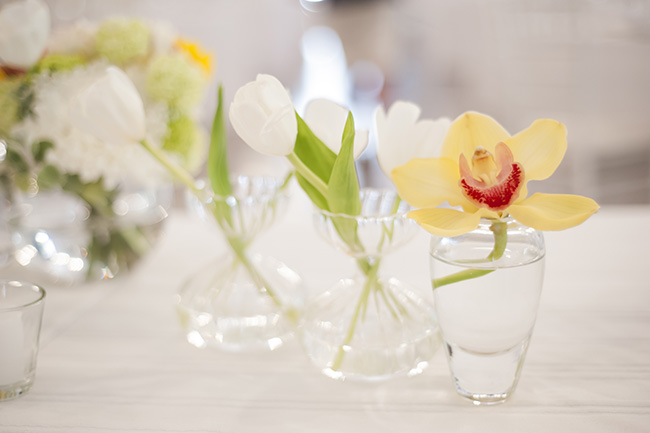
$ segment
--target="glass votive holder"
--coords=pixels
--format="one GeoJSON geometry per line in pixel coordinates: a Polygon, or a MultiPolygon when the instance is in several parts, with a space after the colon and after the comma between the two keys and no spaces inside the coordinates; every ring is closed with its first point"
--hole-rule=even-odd
{"type": "Polygon", "coordinates": [[[34,380],[45,296],[44,289],[36,285],[26,282],[6,280],[0,280],[0,401],[16,398],[30,390],[34,380]]]}

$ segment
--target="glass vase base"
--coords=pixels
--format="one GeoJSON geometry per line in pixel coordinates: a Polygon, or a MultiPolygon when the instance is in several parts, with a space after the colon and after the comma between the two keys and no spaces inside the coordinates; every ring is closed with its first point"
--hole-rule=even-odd
{"type": "Polygon", "coordinates": [[[515,390],[520,375],[529,341],[527,338],[524,342],[512,348],[496,353],[479,353],[470,351],[455,345],[445,344],[450,367],[456,389],[459,395],[469,400],[475,405],[494,405],[504,403],[515,390]]]}
{"type": "Polygon", "coordinates": [[[255,255],[249,260],[255,269],[273,291],[272,297],[266,289],[255,284],[243,267],[234,265],[232,261],[224,260],[225,266],[210,265],[198,272],[184,284],[177,298],[177,310],[181,324],[185,330],[187,341],[198,348],[213,347],[225,351],[235,352],[276,350],[292,337],[305,292],[302,279],[296,272],[281,262],[271,257],[255,255]]]}
{"type": "Polygon", "coordinates": [[[17,398],[26,393],[32,388],[33,381],[34,377],[31,375],[23,380],[11,384],[5,385],[0,385],[0,401],[7,400],[11,400],[17,398]]]}
{"type": "Polygon", "coordinates": [[[413,376],[421,373],[428,365],[429,361],[440,345],[437,324],[432,305],[413,291],[409,286],[394,278],[379,279],[377,287],[364,298],[364,278],[340,280],[333,288],[313,299],[305,309],[299,328],[299,337],[305,351],[312,362],[325,375],[334,379],[367,382],[383,381],[400,376],[413,376]]]}

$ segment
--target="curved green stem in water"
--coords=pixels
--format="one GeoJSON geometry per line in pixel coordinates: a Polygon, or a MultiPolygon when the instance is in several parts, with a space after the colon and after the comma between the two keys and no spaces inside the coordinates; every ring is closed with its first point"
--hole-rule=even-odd
{"type": "MultiPolygon", "coordinates": [[[[151,145],[147,140],[143,140],[139,143],[177,179],[183,183],[202,203],[205,201],[205,195],[203,191],[197,187],[193,178],[189,173],[173,161],[160,149],[151,145]]],[[[245,251],[246,245],[240,238],[226,235],[229,244],[238,261],[243,265],[257,286],[260,290],[264,289],[274,303],[283,310],[282,302],[271,287],[255,268],[246,255],[245,251]]],[[[226,213],[223,208],[219,207],[220,202],[212,201],[212,214],[223,232],[228,233],[224,224],[231,224],[231,217],[229,212],[226,213]]],[[[294,322],[297,322],[297,312],[291,309],[284,312],[288,318],[294,322]]]]}
{"type": "MultiPolygon", "coordinates": [[[[490,229],[493,233],[495,242],[493,249],[486,259],[478,262],[492,262],[501,258],[505,251],[507,244],[507,223],[499,220],[496,220],[491,223],[490,229]]],[[[481,269],[471,268],[443,277],[437,278],[432,280],[432,285],[434,290],[440,287],[462,281],[480,277],[495,271],[492,269],[481,269]]]]}
{"type": "MultiPolygon", "coordinates": [[[[365,262],[367,266],[362,269],[367,278],[363,290],[355,308],[351,322],[344,340],[340,346],[330,368],[336,372],[340,369],[345,353],[345,349],[351,342],[354,336],[361,311],[367,304],[371,292],[377,281],[377,276],[380,260],[378,260],[371,264],[366,261],[365,262]]],[[[357,261],[361,262],[362,260],[357,261]]]]}

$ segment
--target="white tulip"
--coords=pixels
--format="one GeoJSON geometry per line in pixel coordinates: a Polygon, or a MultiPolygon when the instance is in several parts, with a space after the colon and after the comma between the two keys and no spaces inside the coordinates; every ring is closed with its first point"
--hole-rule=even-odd
{"type": "Polygon", "coordinates": [[[17,69],[26,69],[34,65],[41,57],[45,50],[50,30],[50,19],[49,10],[46,4],[39,0],[26,0],[10,3],[0,10],[0,64],[17,69]]]}
{"type": "MultiPolygon", "coordinates": [[[[309,102],[305,110],[304,120],[312,131],[329,149],[338,154],[342,144],[342,138],[349,111],[346,108],[326,99],[316,99],[309,102]]],[[[368,145],[368,131],[356,130],[353,148],[354,158],[358,158],[368,145]]]]}
{"type": "Polygon", "coordinates": [[[142,100],[135,86],[126,74],[117,67],[109,66],[103,76],[75,96],[72,100],[70,106],[70,116],[73,126],[82,131],[94,136],[107,143],[118,144],[127,144],[138,143],[146,138],[145,114],[142,100]]]}
{"type": "Polygon", "coordinates": [[[229,111],[229,119],[237,134],[253,149],[263,154],[279,156],[287,156],[293,152],[297,135],[297,121],[294,108],[288,92],[277,78],[269,75],[259,74],[255,81],[248,83],[237,90],[229,111]]]}
{"type": "Polygon", "coordinates": [[[439,156],[444,138],[451,124],[451,120],[445,117],[435,120],[423,119],[418,121],[421,111],[420,107],[413,103],[402,101],[397,101],[389,108],[388,115],[380,105],[376,110],[375,116],[377,131],[377,156],[379,164],[384,173],[390,178],[390,173],[395,167],[405,164],[413,158],[429,158],[439,156]]]}

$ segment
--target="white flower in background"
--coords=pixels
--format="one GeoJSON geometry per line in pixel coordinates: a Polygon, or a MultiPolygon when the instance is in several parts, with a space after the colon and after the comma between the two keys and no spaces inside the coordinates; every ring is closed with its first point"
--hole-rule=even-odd
{"type": "Polygon", "coordinates": [[[229,110],[230,121],[238,135],[253,149],[264,154],[279,156],[286,156],[293,152],[297,135],[297,121],[294,108],[287,90],[274,76],[259,74],[256,81],[250,82],[238,89],[229,110]]]}
{"type": "Polygon", "coordinates": [[[178,39],[179,35],[171,24],[163,21],[151,21],[147,23],[150,33],[150,40],[152,52],[155,55],[161,55],[170,52],[173,48],[175,43],[178,39]]]}
{"type": "Polygon", "coordinates": [[[443,117],[436,120],[424,119],[418,121],[421,111],[420,107],[413,103],[402,101],[397,101],[389,109],[387,114],[381,106],[376,109],[375,116],[377,131],[377,158],[382,171],[390,178],[390,173],[395,167],[405,164],[413,158],[429,158],[439,156],[444,138],[451,124],[451,120],[443,117]]]}
{"type": "Polygon", "coordinates": [[[78,55],[83,57],[90,58],[96,54],[95,41],[95,35],[97,31],[97,25],[87,20],[80,20],[69,26],[54,31],[48,42],[48,52],[54,54],[78,55]]]}
{"type": "Polygon", "coordinates": [[[0,64],[19,69],[27,69],[36,63],[44,53],[50,31],[50,20],[49,11],[46,4],[39,0],[26,0],[9,3],[0,10],[0,64]]]}
{"type": "MultiPolygon", "coordinates": [[[[166,171],[149,154],[142,146],[128,142],[107,143],[88,133],[73,126],[69,112],[66,108],[79,92],[87,88],[106,75],[107,63],[99,62],[84,68],[79,68],[65,74],[41,75],[34,82],[35,100],[33,106],[34,115],[27,118],[12,130],[12,135],[18,137],[28,144],[41,140],[49,140],[55,145],[47,154],[47,161],[63,172],[80,175],[83,182],[94,182],[101,178],[105,187],[110,190],[125,181],[144,186],[153,186],[167,178],[166,171]]],[[[145,120],[148,140],[152,143],[160,143],[166,130],[167,114],[165,108],[154,105],[147,107],[145,120]]]]}
{"type": "Polygon", "coordinates": [[[141,97],[133,83],[123,71],[116,67],[110,65],[101,77],[76,95],[72,100],[70,106],[70,116],[72,124],[79,129],[100,139],[108,144],[136,144],[146,138],[146,129],[144,107],[141,97]]]}
{"type": "MultiPolygon", "coordinates": [[[[309,102],[305,110],[304,120],[315,135],[331,150],[338,155],[341,147],[343,134],[348,115],[348,110],[344,107],[332,101],[325,99],[316,99],[309,102]]],[[[356,160],[365,149],[368,143],[368,131],[356,130],[353,149],[354,157],[356,160]]]]}

